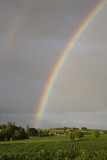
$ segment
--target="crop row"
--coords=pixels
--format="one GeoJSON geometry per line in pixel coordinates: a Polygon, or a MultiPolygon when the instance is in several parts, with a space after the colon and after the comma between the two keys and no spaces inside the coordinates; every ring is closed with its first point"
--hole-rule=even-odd
{"type": "Polygon", "coordinates": [[[55,151],[57,152],[52,152],[51,150],[51,152],[44,150],[42,150],[40,151],[35,154],[29,154],[25,153],[27,154],[22,153],[21,155],[21,153],[17,154],[13,153],[14,154],[8,153],[4,153],[0,154],[0,160],[14,160],[12,159],[17,160],[60,160],[58,159],[63,160],[82,160],[82,159],[86,160],[90,159],[91,160],[106,160],[107,158],[107,152],[97,152],[89,153],[83,150],[81,152],[77,153],[60,150],[55,151]]]}
{"type": "Polygon", "coordinates": [[[107,145],[102,143],[97,144],[91,143],[87,143],[71,142],[52,142],[50,143],[27,143],[23,144],[19,143],[15,144],[0,144],[0,153],[27,153],[32,154],[42,150],[54,151],[54,152],[58,150],[62,150],[65,151],[65,150],[69,152],[74,152],[76,153],[82,150],[89,152],[98,151],[107,151],[107,145]]]}

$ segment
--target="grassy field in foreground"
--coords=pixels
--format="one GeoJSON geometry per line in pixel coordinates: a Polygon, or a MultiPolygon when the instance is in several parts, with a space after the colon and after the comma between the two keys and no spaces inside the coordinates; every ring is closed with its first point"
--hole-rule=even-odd
{"type": "MultiPolygon", "coordinates": [[[[45,157],[44,160],[45,160],[47,156],[46,155],[53,157],[53,156],[55,152],[57,156],[60,155],[63,157],[64,157],[64,153],[68,155],[68,153],[77,154],[82,151],[82,152],[86,152],[92,156],[95,151],[97,155],[98,152],[103,152],[103,154],[105,154],[107,153],[107,135],[101,134],[102,135],[98,138],[94,138],[90,135],[84,136],[85,137],[79,140],[71,142],[67,136],[62,136],[44,137],[39,137],[31,139],[25,140],[21,140],[6,142],[0,142],[0,154],[8,154],[6,153],[13,154],[18,154],[23,156],[27,154],[29,158],[29,156],[36,156],[39,154],[41,160],[41,155],[43,154],[42,160],[44,156],[45,157]]],[[[105,159],[101,157],[101,159],[97,158],[97,159],[102,160],[106,160],[106,155],[105,155],[105,159]]],[[[0,159],[0,160],[4,160],[6,158],[2,159],[4,158],[0,159]]],[[[21,159],[23,159],[22,156],[21,159]]],[[[32,158],[28,159],[30,160],[32,158]]],[[[24,158],[26,159],[25,156],[24,158]]],[[[36,159],[35,157],[34,159],[36,159]]],[[[51,157],[50,159],[52,159],[51,157]]],[[[69,160],[68,158],[67,160],[69,160]]],[[[69,155],[70,157],[70,154],[69,155]]]]}

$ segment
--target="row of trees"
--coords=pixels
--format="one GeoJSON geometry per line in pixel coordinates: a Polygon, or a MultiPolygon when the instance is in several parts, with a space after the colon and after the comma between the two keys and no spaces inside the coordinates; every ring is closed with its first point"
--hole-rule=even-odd
{"type": "Polygon", "coordinates": [[[29,127],[28,123],[26,129],[25,129],[21,126],[17,127],[19,126],[16,126],[16,124],[11,122],[6,123],[8,124],[4,124],[0,125],[0,141],[8,140],[7,141],[13,140],[28,139],[30,137],[38,136],[40,137],[49,136],[49,132],[51,131],[48,130],[44,130],[38,129],[38,130],[34,128],[29,128],[29,127]]]}
{"type": "MultiPolygon", "coordinates": [[[[38,130],[34,128],[29,128],[29,127],[28,123],[26,129],[25,129],[21,126],[17,127],[19,126],[16,126],[16,124],[11,122],[6,123],[8,124],[4,124],[0,125],[0,141],[8,140],[7,141],[13,140],[28,139],[30,137],[40,136],[38,137],[50,136],[55,135],[49,131],[51,130],[47,130],[45,129],[46,130],[38,129],[38,130]]],[[[98,138],[100,136],[100,132],[97,130],[95,130],[91,132],[83,132],[76,129],[77,130],[74,130],[70,133],[68,135],[71,140],[76,140],[83,137],[84,135],[91,134],[94,136],[92,137],[98,138]]],[[[64,132],[65,133],[67,132],[65,132],[67,129],[67,127],[62,128],[65,129],[64,132]]],[[[58,131],[58,133],[62,134],[62,131],[58,131]]],[[[83,128],[84,130],[87,128],[83,128]]],[[[104,133],[106,133],[105,131],[104,133]]]]}
{"type": "MultiPolygon", "coordinates": [[[[84,137],[84,133],[77,130],[69,134],[68,135],[71,141],[73,140],[77,140],[83,137],[84,137]]],[[[94,138],[98,138],[100,136],[100,132],[98,130],[94,130],[93,132],[92,130],[92,135],[94,138]]]]}
{"type": "Polygon", "coordinates": [[[41,129],[29,128],[29,125],[27,123],[27,127],[26,132],[30,137],[37,136],[42,137],[49,136],[50,131],[46,129],[43,130],[41,129]]]}
{"type": "Polygon", "coordinates": [[[3,124],[4,125],[0,125],[0,140],[3,141],[5,140],[10,141],[10,139],[13,140],[21,139],[25,139],[29,138],[28,134],[27,134],[22,126],[19,126],[19,127],[14,124],[16,123],[11,124],[13,123],[9,122],[8,121],[7,125],[3,124]]]}

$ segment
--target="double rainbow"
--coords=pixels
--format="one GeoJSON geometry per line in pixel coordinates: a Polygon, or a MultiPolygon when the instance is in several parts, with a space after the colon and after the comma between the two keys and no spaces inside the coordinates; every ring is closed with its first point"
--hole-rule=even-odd
{"type": "Polygon", "coordinates": [[[68,44],[64,51],[62,53],[55,66],[52,71],[46,86],[44,92],[43,90],[43,94],[40,100],[40,103],[37,109],[36,114],[37,112],[35,119],[35,127],[38,128],[39,124],[44,112],[45,108],[46,108],[49,97],[55,83],[57,77],[64,63],[64,62],[67,58],[71,52],[76,43],[82,34],[86,29],[88,26],[94,19],[107,3],[107,0],[101,0],[94,9],[88,16],[84,21],[79,27],[76,32],[71,39],[68,44]]]}

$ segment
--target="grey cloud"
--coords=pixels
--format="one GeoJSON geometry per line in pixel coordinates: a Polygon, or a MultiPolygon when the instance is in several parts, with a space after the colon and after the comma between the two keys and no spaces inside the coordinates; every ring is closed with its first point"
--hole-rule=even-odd
{"type": "MultiPolygon", "coordinates": [[[[1,0],[0,3],[0,113],[4,114],[13,113],[12,119],[7,116],[7,119],[15,120],[15,114],[19,115],[21,113],[35,113],[42,95],[44,88],[55,64],[61,55],[62,51],[65,49],[67,44],[77,29],[87,16],[100,1],[101,0],[65,0],[40,0],[34,1],[32,0],[25,15],[23,13],[23,8],[27,1],[23,0],[13,1],[1,0]],[[19,15],[19,19],[17,29],[13,36],[13,41],[11,45],[9,42],[9,48],[5,48],[8,41],[8,37],[13,26],[16,24],[19,15]],[[21,17],[23,21],[19,21],[21,17]]],[[[105,6],[92,22],[81,36],[63,66],[54,85],[49,101],[48,105],[44,111],[48,114],[52,112],[54,115],[50,122],[51,117],[45,118],[44,125],[42,121],[40,126],[58,126],[66,124],[68,121],[66,113],[65,119],[61,118],[62,122],[58,122],[58,118],[54,122],[54,116],[57,117],[57,113],[63,112],[63,117],[65,112],[94,112],[106,110],[107,102],[106,98],[107,92],[107,75],[106,71],[107,67],[107,43],[107,36],[106,32],[107,24],[106,18],[107,12],[107,6],[105,6]]],[[[98,114],[95,114],[99,122],[94,125],[99,127],[102,125],[104,129],[106,118],[98,114]]],[[[83,124],[85,120],[81,118],[76,121],[72,118],[72,125],[83,124]]],[[[90,126],[94,126],[90,121],[90,115],[87,119],[87,124],[90,123],[90,126]]],[[[0,122],[3,122],[1,116],[0,114],[0,122]]],[[[32,117],[31,120],[33,124],[32,117]]],[[[17,117],[16,121],[18,121],[17,117]]]]}
{"type": "Polygon", "coordinates": [[[33,127],[34,122],[35,114],[32,114],[28,113],[30,114],[24,113],[26,114],[22,113],[18,114],[20,113],[4,113],[0,115],[0,124],[6,124],[8,121],[15,122],[17,126],[21,126],[20,125],[24,127],[25,129],[26,127],[26,126],[28,123],[30,127],[33,127]]]}
{"type": "Polygon", "coordinates": [[[69,112],[61,113],[63,112],[57,113],[44,113],[40,121],[40,127],[46,128],[44,127],[48,126],[48,128],[57,127],[65,127],[63,126],[72,127],[79,127],[77,128],[84,126],[86,126],[88,128],[93,129],[91,128],[96,129],[94,128],[99,129],[105,129],[107,128],[106,124],[107,118],[107,113],[106,111],[103,111],[99,112],[69,112]]]}
{"type": "Polygon", "coordinates": [[[13,113],[17,112],[19,113],[23,112],[25,113],[29,112],[33,112],[37,109],[36,108],[40,94],[41,88],[43,87],[43,83],[37,79],[35,78],[27,78],[23,76],[21,76],[15,75],[14,77],[14,72],[11,72],[11,70],[8,70],[8,73],[7,71],[2,74],[1,73],[0,84],[0,112],[13,113]]]}

